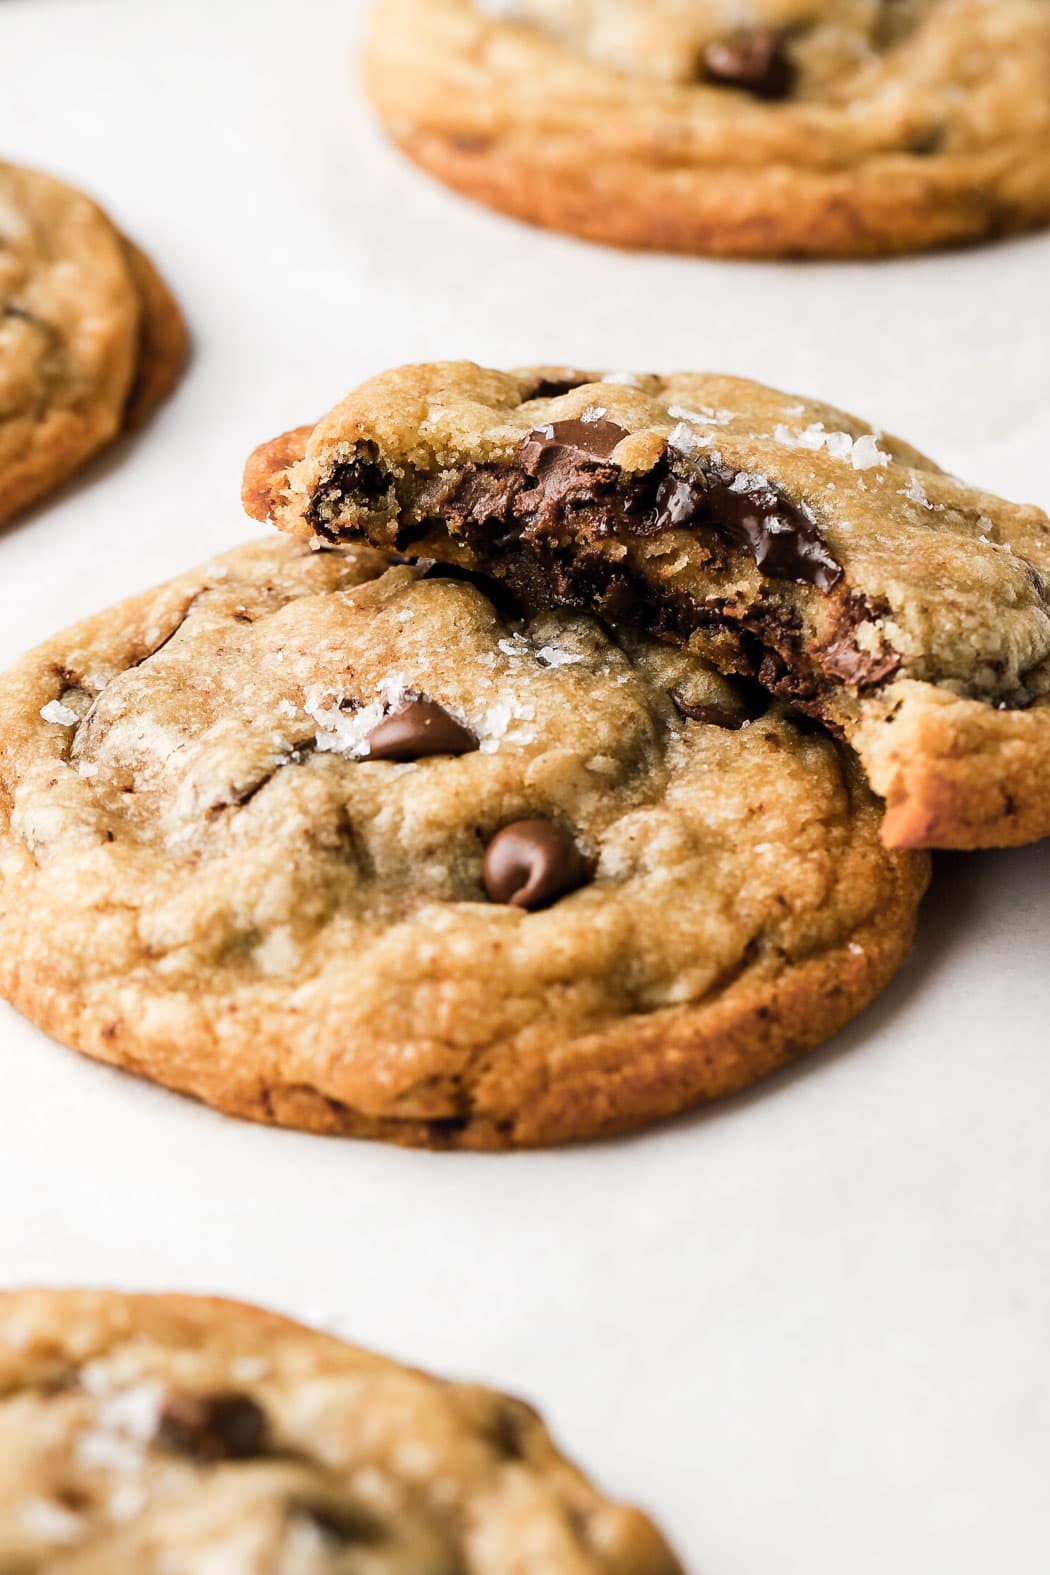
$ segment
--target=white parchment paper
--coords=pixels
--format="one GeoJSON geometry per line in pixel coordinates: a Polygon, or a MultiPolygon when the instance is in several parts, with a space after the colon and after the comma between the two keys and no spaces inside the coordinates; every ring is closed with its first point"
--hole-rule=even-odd
{"type": "MultiPolygon", "coordinates": [[[[647,1503],[703,1575],[1038,1575],[1050,1544],[1050,1044],[1050,847],[941,860],[912,963],[869,1014],[795,1071],[724,1107],[625,1142],[550,1154],[487,1158],[424,1155],[252,1129],[78,1059],[0,1009],[0,1277],[5,1284],[78,1282],[222,1292],[272,1303],[417,1363],[517,1390],[540,1404],[560,1437],[609,1490],[647,1503]]],[[[351,60],[361,8],[349,0],[0,0],[0,156],[47,168],[94,192],[168,272],[194,326],[196,361],[177,398],[145,434],[0,536],[0,662],[65,624],[256,533],[238,507],[240,464],[256,441],[321,413],[361,377],[404,360],[467,355],[496,365],[548,360],[618,368],[712,367],[753,376],[850,406],[993,490],[1050,507],[1050,236],[923,260],[849,266],[724,264],[616,254],[510,223],[443,192],[387,150],[361,101],[351,60]]]]}

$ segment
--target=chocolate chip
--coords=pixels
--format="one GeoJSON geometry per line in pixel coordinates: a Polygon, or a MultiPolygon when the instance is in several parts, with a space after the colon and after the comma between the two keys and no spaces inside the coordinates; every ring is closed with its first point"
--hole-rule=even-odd
{"type": "Polygon", "coordinates": [[[548,468],[567,457],[607,460],[618,444],[628,435],[625,429],[603,417],[592,421],[573,419],[557,422],[531,432],[520,446],[519,455],[522,464],[528,475],[537,478],[548,468]]]}
{"type": "Polygon", "coordinates": [[[582,885],[588,879],[588,866],[570,833],[547,819],[526,819],[506,825],[493,838],[485,852],[483,874],[485,890],[492,901],[532,910],[546,906],[562,895],[582,885]]]}
{"type": "Polygon", "coordinates": [[[247,1396],[235,1393],[204,1395],[175,1390],[165,1398],[157,1428],[157,1441],[169,1450],[203,1462],[257,1458],[264,1452],[268,1428],[265,1414],[257,1403],[247,1396]]]}
{"type": "Polygon", "coordinates": [[[368,752],[366,758],[373,760],[412,761],[428,756],[445,755],[457,756],[478,750],[478,741],[475,735],[435,702],[416,698],[407,702],[379,722],[367,736],[368,752]]]}
{"type": "Polygon", "coordinates": [[[784,99],[792,91],[794,72],[783,50],[782,40],[774,29],[757,28],[740,31],[706,46],[701,57],[702,73],[710,83],[739,88],[765,100],[784,99]]]}
{"type": "Polygon", "coordinates": [[[670,689],[669,696],[676,709],[683,718],[730,730],[739,730],[751,720],[747,715],[732,712],[716,705],[687,701],[678,689],[670,689]]]}
{"type": "Polygon", "coordinates": [[[590,376],[582,375],[558,379],[539,378],[524,395],[523,402],[541,399],[549,399],[558,397],[586,385],[593,380],[590,376]]]}

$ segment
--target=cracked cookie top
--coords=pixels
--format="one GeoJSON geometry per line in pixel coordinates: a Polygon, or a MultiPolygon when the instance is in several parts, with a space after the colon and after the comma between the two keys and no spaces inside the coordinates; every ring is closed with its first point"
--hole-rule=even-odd
{"type": "Polygon", "coordinates": [[[608,0],[379,0],[365,59],[370,93],[394,139],[427,169],[470,194],[528,219],[617,244],[736,254],[864,255],[953,242],[1045,222],[1050,203],[1050,11],[1041,0],[608,0]]]}
{"type": "Polygon", "coordinates": [[[614,639],[591,618],[555,609],[524,617],[499,584],[435,565],[394,564],[366,549],[324,552],[274,537],[59,636],[25,659],[0,687],[0,985],[24,1012],[73,1045],[256,1119],[421,1142],[501,1146],[584,1136],[635,1124],[746,1082],[830,1032],[886,981],[907,944],[926,864],[885,854],[877,843],[878,808],[848,754],[715,674],[701,659],[629,630],[614,639]]]}
{"type": "Polygon", "coordinates": [[[0,1565],[29,1575],[369,1575],[674,1575],[681,1568],[657,1530],[641,1512],[608,1501],[558,1452],[536,1412],[520,1401],[468,1383],[446,1383],[248,1306],[186,1297],[43,1291],[0,1295],[0,1565]]]}

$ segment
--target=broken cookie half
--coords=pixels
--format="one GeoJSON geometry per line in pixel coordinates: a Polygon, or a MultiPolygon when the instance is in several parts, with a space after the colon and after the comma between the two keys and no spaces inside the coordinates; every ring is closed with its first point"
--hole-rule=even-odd
{"type": "Polygon", "coordinates": [[[605,375],[542,367],[502,373],[463,362],[404,367],[364,383],[318,424],[286,434],[252,454],[243,493],[250,514],[322,546],[362,540],[409,556],[450,562],[500,581],[528,608],[562,605],[687,646],[730,674],[746,676],[854,746],[886,808],[881,835],[889,846],[967,848],[1025,843],[1050,833],[1050,520],[1039,508],[1012,504],[963,484],[913,448],[830,406],[722,375],[605,375]]]}

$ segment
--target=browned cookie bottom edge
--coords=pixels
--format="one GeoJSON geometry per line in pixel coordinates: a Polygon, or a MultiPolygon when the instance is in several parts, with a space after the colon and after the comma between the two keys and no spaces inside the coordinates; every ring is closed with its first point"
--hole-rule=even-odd
{"type": "Polygon", "coordinates": [[[254,1076],[239,1056],[238,1077],[209,1053],[210,1043],[140,1043],[132,1030],[113,1037],[111,1015],[50,991],[46,981],[25,970],[0,970],[0,991],[25,1017],[59,1041],[97,1061],[127,1070],[240,1119],[327,1135],[376,1139],[408,1147],[496,1151],[550,1146],[623,1134],[740,1091],[822,1044],[872,1002],[897,971],[912,946],[919,901],[929,881],[929,860],[922,854],[893,855],[892,896],[867,923],[830,950],[773,973],[753,964],[725,989],[720,1000],[653,1014],[648,1022],[628,1018],[590,1043],[586,1060],[556,1077],[538,1076],[517,1103],[489,1106],[465,1096],[461,1114],[430,1120],[374,1114],[349,1106],[308,1084],[267,1083],[254,1076]]]}

